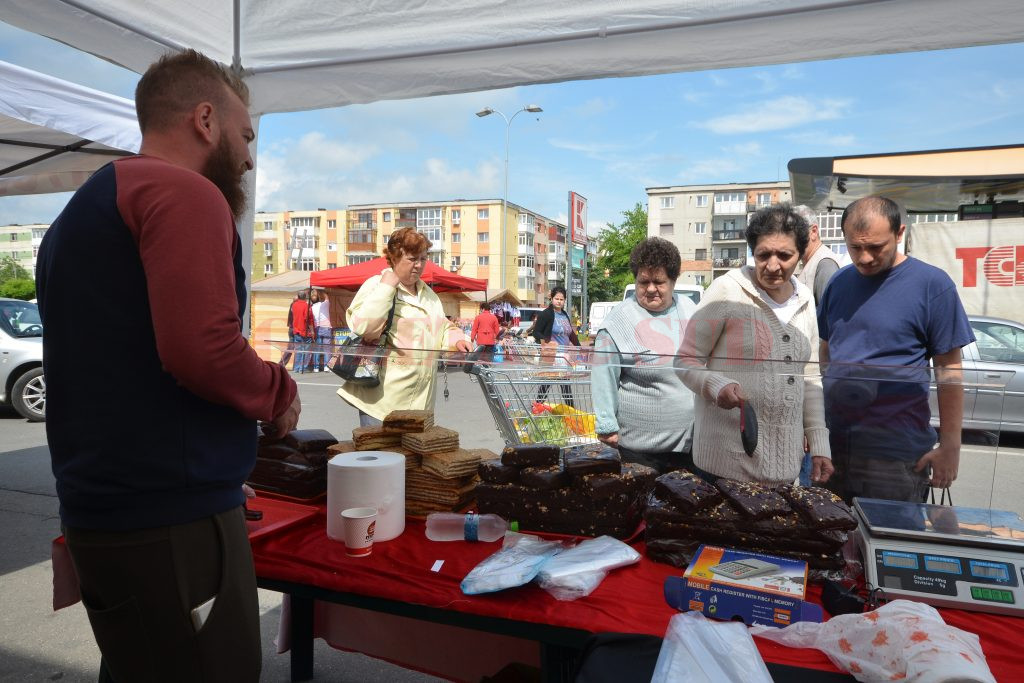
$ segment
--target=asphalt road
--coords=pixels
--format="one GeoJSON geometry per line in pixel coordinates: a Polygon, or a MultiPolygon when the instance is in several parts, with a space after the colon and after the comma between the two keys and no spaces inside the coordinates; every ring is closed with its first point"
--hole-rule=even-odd
{"type": "MultiPolygon", "coordinates": [[[[0,509],[5,517],[0,531],[0,681],[96,681],[99,658],[83,608],[79,605],[52,612],[50,544],[59,533],[58,509],[43,425],[28,423],[9,410],[0,414],[0,509]]],[[[969,444],[964,446],[960,477],[952,490],[957,505],[1006,509],[1024,514],[1024,499],[1019,492],[1024,479],[1024,437],[1004,435],[998,448],[969,444]]],[[[439,381],[435,423],[459,430],[463,446],[499,449],[502,444],[478,386],[457,369],[448,373],[449,401],[443,400],[443,379],[439,381]]],[[[356,413],[334,394],[339,382],[330,374],[296,375],[303,404],[300,428],[324,428],[343,440],[357,424],[356,413]]],[[[439,680],[360,655],[335,651],[321,641],[316,642],[314,680],[348,682],[382,681],[415,682],[439,680]]],[[[280,595],[261,590],[264,681],[289,681],[288,655],[277,655],[274,643],[280,614],[280,595]]]]}

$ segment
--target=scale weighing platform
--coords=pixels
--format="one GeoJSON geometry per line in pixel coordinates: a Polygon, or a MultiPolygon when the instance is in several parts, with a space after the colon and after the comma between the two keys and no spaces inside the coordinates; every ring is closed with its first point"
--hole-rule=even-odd
{"type": "Polygon", "coordinates": [[[905,598],[946,607],[1019,616],[1024,615],[1024,521],[1017,513],[995,510],[892,501],[855,497],[854,506],[859,521],[858,538],[865,561],[865,577],[867,582],[884,590],[887,598],[905,598]]]}

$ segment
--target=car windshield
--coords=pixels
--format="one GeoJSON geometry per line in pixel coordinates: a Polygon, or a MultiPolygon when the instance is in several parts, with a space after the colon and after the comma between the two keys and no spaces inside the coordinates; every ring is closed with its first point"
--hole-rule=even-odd
{"type": "Polygon", "coordinates": [[[1,300],[0,305],[0,326],[7,335],[17,337],[42,337],[43,327],[37,305],[33,303],[14,300],[1,300]]]}

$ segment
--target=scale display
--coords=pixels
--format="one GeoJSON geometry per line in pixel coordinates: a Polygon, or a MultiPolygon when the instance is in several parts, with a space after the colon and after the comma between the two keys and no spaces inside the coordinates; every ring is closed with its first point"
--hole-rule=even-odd
{"type": "Polygon", "coordinates": [[[1024,614],[1024,520],[1015,513],[995,510],[932,505],[858,498],[853,501],[860,525],[859,538],[864,555],[867,582],[883,589],[889,598],[907,598],[947,607],[1016,615],[1024,614]]]}

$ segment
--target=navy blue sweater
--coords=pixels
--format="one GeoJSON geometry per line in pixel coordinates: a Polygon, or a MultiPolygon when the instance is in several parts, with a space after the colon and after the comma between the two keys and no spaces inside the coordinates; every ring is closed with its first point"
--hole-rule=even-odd
{"type": "Polygon", "coordinates": [[[122,530],[186,523],[242,504],[241,486],[255,462],[256,418],[273,419],[293,400],[296,388],[283,369],[259,359],[241,335],[241,315],[247,302],[239,241],[228,208],[218,190],[202,176],[149,157],[134,157],[106,165],[79,190],[45,235],[38,256],[37,291],[44,328],[44,366],[47,384],[47,433],[63,523],[71,527],[122,530]]]}

